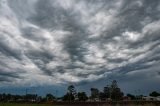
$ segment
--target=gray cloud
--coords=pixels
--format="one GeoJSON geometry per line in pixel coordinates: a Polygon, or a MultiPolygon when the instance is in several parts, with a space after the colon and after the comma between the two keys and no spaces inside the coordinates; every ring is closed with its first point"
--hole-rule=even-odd
{"type": "Polygon", "coordinates": [[[27,85],[25,84],[34,85],[32,84],[41,85],[48,83],[48,85],[65,83],[70,82],[74,82],[79,84],[106,79],[110,77],[117,79],[124,77],[121,82],[125,83],[126,80],[135,81],[133,80],[149,78],[151,75],[156,75],[155,79],[150,81],[160,80],[158,68],[159,69],[158,65],[160,61],[159,49],[160,39],[160,22],[159,18],[160,4],[158,0],[153,1],[149,0],[137,0],[133,1],[123,0],[115,0],[111,1],[107,0],[78,0],[80,1],[72,0],[64,0],[63,2],[59,0],[14,0],[10,1],[4,0],[0,2],[0,21],[1,19],[0,26],[0,70],[4,73],[0,73],[0,81],[5,81],[10,84],[14,84],[27,85]],[[15,78],[17,79],[12,81],[7,77],[15,78]],[[4,68],[8,68],[5,73],[4,68]]]}

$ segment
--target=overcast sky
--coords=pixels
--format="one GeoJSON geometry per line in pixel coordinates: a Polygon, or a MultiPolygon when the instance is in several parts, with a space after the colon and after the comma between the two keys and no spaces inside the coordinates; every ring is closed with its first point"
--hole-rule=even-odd
{"type": "Polygon", "coordinates": [[[0,0],[0,87],[21,87],[54,86],[63,88],[63,86],[69,83],[73,83],[79,86],[78,88],[86,90],[92,86],[101,88],[115,78],[118,82],[120,87],[126,92],[133,92],[138,89],[143,93],[160,89],[160,0],[0,0]]]}

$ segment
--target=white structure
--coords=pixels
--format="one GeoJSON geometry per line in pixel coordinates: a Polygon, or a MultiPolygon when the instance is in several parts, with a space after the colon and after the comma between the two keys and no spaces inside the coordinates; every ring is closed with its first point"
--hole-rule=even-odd
{"type": "Polygon", "coordinates": [[[160,101],[160,96],[156,97],[148,96],[146,97],[142,97],[143,100],[149,101],[153,100],[151,101],[160,101]]]}

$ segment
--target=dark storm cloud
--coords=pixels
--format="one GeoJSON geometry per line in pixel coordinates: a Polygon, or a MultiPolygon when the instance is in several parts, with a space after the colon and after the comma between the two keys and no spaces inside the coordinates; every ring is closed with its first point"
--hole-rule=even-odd
{"type": "MultiPolygon", "coordinates": [[[[7,67],[10,69],[14,69],[14,71],[11,75],[17,76],[17,81],[18,85],[22,79],[24,84],[33,84],[42,85],[47,83],[52,85],[54,80],[54,84],[70,82],[75,82],[79,85],[87,83],[88,82],[111,78],[113,79],[118,79],[122,82],[129,81],[127,80],[134,81],[135,79],[148,78],[153,75],[157,76],[151,81],[159,80],[158,68],[160,61],[160,19],[159,21],[160,3],[158,0],[153,1],[149,0],[136,0],[132,1],[124,0],[112,0],[114,1],[106,0],[62,0],[64,1],[56,0],[19,0],[5,1],[1,2],[0,33],[1,37],[0,42],[0,59],[1,64],[0,67],[7,67]],[[23,70],[24,73],[20,73],[17,69],[23,70]]],[[[8,81],[7,74],[3,77],[0,77],[0,81],[8,81]]],[[[6,70],[10,73],[12,71],[6,70]]]]}
{"type": "MultiPolygon", "coordinates": [[[[84,41],[86,37],[85,26],[79,23],[79,18],[77,18],[77,14],[73,12],[73,10],[72,9],[68,9],[66,10],[63,8],[59,6],[57,6],[57,4],[52,1],[48,0],[49,1],[44,0],[40,0],[36,5],[36,15],[32,17],[31,16],[31,21],[35,22],[35,23],[41,27],[46,28],[50,30],[55,30],[60,29],[68,31],[72,33],[69,38],[64,36],[64,38],[62,41],[65,47],[64,48],[70,55],[73,62],[74,60],[74,56],[77,56],[79,59],[83,56],[82,51],[85,49],[80,46],[83,41],[84,41]]],[[[56,36],[58,36],[57,34],[56,36]]]]}
{"type": "Polygon", "coordinates": [[[0,72],[1,76],[6,76],[11,77],[15,77],[15,78],[19,76],[15,74],[10,72],[0,72]]]}
{"type": "Polygon", "coordinates": [[[14,81],[16,81],[16,79],[22,79],[24,78],[20,78],[22,77],[18,74],[23,73],[25,72],[21,70],[20,72],[20,69],[16,69],[16,71],[15,73],[13,69],[9,69],[9,66],[8,68],[7,65],[3,65],[5,64],[1,65],[0,66],[1,66],[0,69],[1,70],[0,75],[0,80],[2,83],[3,85],[3,82],[10,83],[14,81]],[[7,67],[3,68],[3,66],[5,66],[7,67]],[[7,71],[9,70],[9,72],[7,71]]]}
{"type": "MultiPolygon", "coordinates": [[[[2,37],[0,37],[1,38],[0,47],[0,52],[8,57],[10,56],[20,60],[21,58],[21,54],[19,50],[15,50],[11,48],[8,44],[6,38],[5,40],[5,36],[4,38],[2,34],[2,37]]],[[[7,35],[9,33],[2,33],[7,35]]]]}

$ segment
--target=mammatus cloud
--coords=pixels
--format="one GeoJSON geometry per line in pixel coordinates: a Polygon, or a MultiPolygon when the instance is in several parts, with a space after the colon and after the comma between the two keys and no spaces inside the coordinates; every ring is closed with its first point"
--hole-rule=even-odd
{"type": "Polygon", "coordinates": [[[160,80],[159,72],[160,56],[160,4],[160,0],[136,0],[132,1],[124,0],[68,0],[10,0],[1,0],[0,3],[0,77],[1,85],[12,85],[16,84],[21,85],[42,85],[46,84],[50,85],[55,84],[63,84],[69,82],[73,82],[77,83],[94,81],[112,76],[125,80],[132,81],[139,79],[145,82],[144,79],[152,78],[150,79],[156,81],[160,80]]]}

